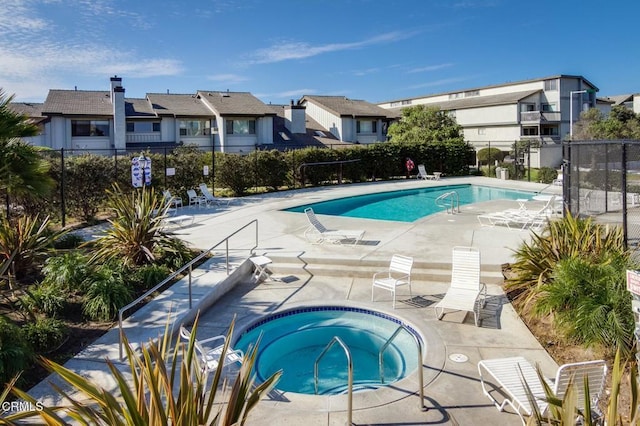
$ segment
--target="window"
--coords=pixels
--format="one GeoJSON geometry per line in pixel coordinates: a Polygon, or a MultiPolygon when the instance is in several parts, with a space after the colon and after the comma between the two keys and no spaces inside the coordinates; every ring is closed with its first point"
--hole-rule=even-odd
{"type": "Polygon", "coordinates": [[[72,136],[76,137],[87,136],[109,136],[109,121],[105,120],[71,120],[72,132],[72,136]]]}
{"type": "Polygon", "coordinates": [[[256,134],[255,128],[256,120],[226,120],[226,134],[256,134]]]}
{"type": "Polygon", "coordinates": [[[545,80],[544,83],[544,90],[547,91],[557,91],[558,89],[558,80],[556,79],[552,79],[554,80],[545,80]]]}
{"type": "Polygon", "coordinates": [[[449,94],[449,98],[450,100],[462,98],[463,97],[463,93],[461,92],[457,93],[455,93],[449,94]]]}
{"type": "Polygon", "coordinates": [[[541,134],[545,136],[558,136],[559,134],[558,127],[542,127],[541,130],[541,134]]]}
{"type": "Polygon", "coordinates": [[[538,127],[523,127],[522,130],[522,135],[527,136],[537,136],[538,134],[538,127]]]}
{"type": "Polygon", "coordinates": [[[206,135],[210,133],[210,120],[180,120],[179,122],[180,136],[202,136],[206,135]]]}
{"type": "Polygon", "coordinates": [[[445,113],[451,118],[455,119],[456,117],[456,110],[450,110],[445,113]]]}
{"type": "Polygon", "coordinates": [[[524,103],[522,104],[521,105],[521,112],[531,112],[536,111],[536,105],[533,103],[524,103]]]}
{"type": "Polygon", "coordinates": [[[398,101],[395,101],[390,103],[390,107],[396,107],[401,105],[402,104],[398,101]]]}
{"type": "Polygon", "coordinates": [[[479,96],[479,90],[473,90],[471,91],[465,91],[464,94],[465,97],[470,97],[479,96]]]}
{"type": "Polygon", "coordinates": [[[478,135],[485,135],[486,133],[486,129],[482,127],[478,128],[477,131],[478,135]]]}
{"type": "Polygon", "coordinates": [[[356,132],[359,133],[376,133],[377,131],[377,121],[359,120],[358,120],[356,124],[357,128],[356,132]]]}
{"type": "Polygon", "coordinates": [[[126,124],[126,131],[130,133],[143,133],[160,132],[160,122],[154,122],[142,121],[138,122],[128,121],[126,124]]]}
{"type": "Polygon", "coordinates": [[[400,103],[403,105],[411,105],[412,103],[412,101],[410,100],[404,100],[400,103]]]}
{"type": "Polygon", "coordinates": [[[541,106],[543,112],[553,112],[557,110],[556,103],[542,103],[541,106]]]}

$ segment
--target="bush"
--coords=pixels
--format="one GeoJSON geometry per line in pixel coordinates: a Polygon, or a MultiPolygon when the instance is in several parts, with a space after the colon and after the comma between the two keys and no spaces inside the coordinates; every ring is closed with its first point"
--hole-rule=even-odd
{"type": "Polygon", "coordinates": [[[502,151],[497,148],[490,148],[486,147],[488,148],[483,148],[477,151],[477,158],[480,164],[490,165],[495,165],[495,161],[502,162],[507,154],[507,152],[502,151]]]}
{"type": "Polygon", "coordinates": [[[124,279],[120,271],[113,268],[109,265],[104,265],[97,268],[92,276],[88,278],[88,289],[85,295],[85,300],[83,304],[83,314],[92,320],[99,321],[111,321],[116,315],[119,309],[124,306],[132,300],[133,293],[124,283],[124,279]]]}
{"type": "Polygon", "coordinates": [[[81,290],[83,284],[90,272],[87,257],[78,251],[71,251],[58,256],[52,257],[47,259],[42,269],[44,276],[43,284],[48,284],[55,285],[57,289],[74,290],[81,290]]]}
{"type": "Polygon", "coordinates": [[[215,180],[217,185],[229,188],[234,196],[239,196],[244,195],[247,189],[253,185],[255,181],[253,176],[251,164],[248,158],[242,155],[234,154],[227,154],[225,155],[216,155],[215,176],[215,180]]]}
{"type": "Polygon", "coordinates": [[[151,288],[166,278],[171,274],[171,270],[166,265],[157,265],[153,264],[151,265],[145,265],[136,269],[131,276],[131,282],[138,287],[145,289],[151,288]]]}
{"type": "Polygon", "coordinates": [[[176,270],[180,268],[190,261],[195,257],[193,251],[189,249],[185,242],[177,238],[173,238],[161,246],[157,248],[155,255],[156,255],[156,265],[162,265],[172,270],[176,270]]]}
{"type": "Polygon", "coordinates": [[[33,322],[27,324],[22,327],[23,336],[34,352],[40,354],[50,352],[62,344],[67,337],[68,328],[62,321],[50,318],[41,318],[33,322]]]}
{"type": "Polygon", "coordinates": [[[114,180],[114,166],[112,158],[98,155],[83,155],[70,157],[65,164],[65,189],[66,203],[71,214],[77,215],[85,221],[91,221],[103,206],[107,196],[105,191],[109,188],[114,180]]]}
{"type": "Polygon", "coordinates": [[[84,238],[79,235],[71,233],[67,233],[59,238],[54,242],[54,248],[60,250],[64,250],[73,249],[77,248],[85,242],[84,238]]]}
{"type": "Polygon", "coordinates": [[[254,165],[254,174],[256,178],[256,184],[277,191],[279,187],[284,185],[286,180],[288,170],[281,152],[276,150],[269,151],[254,151],[249,156],[250,163],[254,165]]]}
{"type": "Polygon", "coordinates": [[[540,167],[538,174],[538,178],[539,182],[547,184],[551,184],[558,176],[558,174],[556,170],[552,168],[546,167],[542,167],[541,169],[540,167]]]}
{"type": "Polygon", "coordinates": [[[0,315],[0,384],[4,385],[15,375],[31,364],[32,352],[23,337],[20,329],[10,321],[0,315]]]}
{"type": "Polygon", "coordinates": [[[68,294],[59,286],[53,283],[43,283],[34,287],[30,290],[25,291],[26,295],[22,296],[20,300],[21,305],[30,312],[39,312],[51,317],[55,317],[63,313],[67,306],[68,294]]]}

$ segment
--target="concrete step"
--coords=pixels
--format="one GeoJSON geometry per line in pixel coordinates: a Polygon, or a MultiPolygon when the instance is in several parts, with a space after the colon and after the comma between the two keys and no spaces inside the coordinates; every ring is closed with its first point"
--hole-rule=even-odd
{"type": "MultiPolygon", "coordinates": [[[[271,253],[266,254],[274,262],[268,267],[275,275],[291,275],[310,274],[316,276],[344,277],[353,278],[371,278],[373,273],[385,270],[389,264],[389,259],[324,258],[312,257],[279,255],[271,253]]],[[[412,269],[412,279],[430,282],[446,282],[450,280],[451,274],[451,265],[446,263],[416,261],[412,269]]],[[[503,280],[502,269],[500,265],[482,265],[481,272],[481,281],[488,284],[501,284],[503,280]]]]}

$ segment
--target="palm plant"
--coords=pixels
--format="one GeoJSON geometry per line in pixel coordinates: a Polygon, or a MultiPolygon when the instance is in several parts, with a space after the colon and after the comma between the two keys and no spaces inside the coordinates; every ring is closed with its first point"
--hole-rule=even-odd
{"type": "Polygon", "coordinates": [[[166,216],[170,206],[163,197],[156,196],[154,189],[143,188],[128,195],[123,193],[117,184],[108,193],[107,205],[115,218],[108,220],[111,225],[105,233],[94,242],[97,248],[91,262],[104,262],[117,259],[127,266],[139,265],[153,263],[156,258],[158,250],[173,251],[175,245],[173,237],[163,231],[162,221],[166,216]]]}
{"type": "MultiPolygon", "coordinates": [[[[56,373],[81,396],[75,397],[59,388],[55,389],[71,404],[66,407],[53,407],[18,413],[5,417],[5,421],[14,422],[27,418],[38,417],[50,425],[66,424],[61,416],[63,411],[79,424],[111,425],[219,425],[228,426],[245,424],[248,416],[257,403],[273,388],[281,376],[281,372],[277,372],[259,385],[254,382],[254,368],[257,351],[257,344],[245,354],[242,364],[230,388],[227,381],[222,382],[222,368],[217,369],[209,386],[205,388],[207,381],[195,352],[195,332],[186,344],[173,344],[172,334],[167,323],[163,337],[142,346],[140,354],[135,351],[125,339],[126,357],[132,378],[128,380],[112,361],[107,360],[111,375],[115,379],[119,392],[118,396],[83,377],[52,361],[41,359],[42,364],[50,371],[56,373]],[[221,398],[219,392],[223,393],[225,404],[220,404],[221,398]]],[[[27,402],[36,403],[35,399],[23,391],[14,388],[13,393],[27,402]]],[[[228,332],[224,350],[227,350],[233,331],[233,321],[228,332]]]]}
{"type": "Polygon", "coordinates": [[[517,295],[514,301],[522,310],[525,316],[537,294],[534,290],[551,279],[555,266],[560,260],[571,257],[576,258],[590,259],[597,264],[611,256],[620,256],[625,259],[630,258],[630,251],[625,248],[623,230],[619,227],[594,223],[591,218],[585,219],[575,218],[568,213],[563,219],[550,222],[542,233],[534,233],[530,243],[523,243],[519,249],[515,251],[515,261],[511,266],[512,276],[505,281],[505,288],[517,295]]]}
{"type": "Polygon", "coordinates": [[[618,349],[625,358],[632,354],[634,334],[634,320],[631,308],[631,295],[626,289],[625,272],[629,267],[627,260],[619,257],[598,265],[582,258],[567,258],[560,261],[554,269],[553,279],[537,288],[534,312],[539,315],[553,315],[554,325],[570,339],[586,346],[595,346],[610,351],[612,356],[618,349]]]}

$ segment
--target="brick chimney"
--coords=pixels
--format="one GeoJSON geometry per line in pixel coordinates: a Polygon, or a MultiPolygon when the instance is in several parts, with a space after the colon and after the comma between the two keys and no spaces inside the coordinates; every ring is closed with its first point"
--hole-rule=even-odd
{"type": "Polygon", "coordinates": [[[110,78],[111,84],[111,92],[110,92],[113,109],[113,122],[114,126],[113,143],[114,148],[118,150],[122,150],[126,149],[126,125],[125,102],[124,98],[125,94],[125,90],[122,86],[122,78],[115,76],[110,78]]]}

